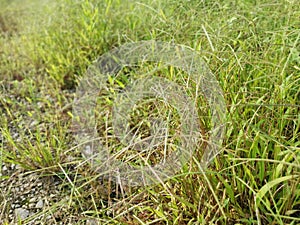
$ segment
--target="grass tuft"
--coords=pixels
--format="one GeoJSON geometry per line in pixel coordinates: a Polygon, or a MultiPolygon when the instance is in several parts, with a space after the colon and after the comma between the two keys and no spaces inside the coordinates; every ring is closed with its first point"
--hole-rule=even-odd
{"type": "MultiPolygon", "coordinates": [[[[0,0],[0,164],[17,164],[29,171],[53,177],[61,181],[61,194],[55,202],[41,213],[66,223],[82,224],[186,224],[299,224],[300,212],[300,61],[300,5],[293,1],[280,0],[273,2],[264,0],[250,1],[178,1],[143,0],[136,2],[128,0],[87,0],[45,1],[27,0],[21,5],[19,0],[12,1],[0,0]],[[73,137],[72,118],[72,104],[76,87],[88,68],[101,54],[125,43],[151,39],[184,44],[199,52],[217,78],[224,92],[227,110],[227,128],[222,151],[206,172],[200,171],[201,147],[190,163],[169,180],[156,185],[145,187],[126,187],[103,177],[107,175],[94,172],[83,158],[73,137]]],[[[170,132],[175,134],[179,116],[168,117],[167,111],[174,110],[165,105],[143,102],[132,113],[132,128],[147,132],[150,122],[139,127],[135,124],[141,121],[148,121],[150,113],[170,120],[170,132]]],[[[113,104],[112,91],[125,86],[128,77],[124,76],[119,80],[109,79],[110,89],[99,100],[99,104],[109,114],[99,113],[99,130],[108,139],[111,134],[111,122],[108,117],[113,104]]],[[[185,85],[184,74],[171,67],[158,71],[161,76],[185,85]]],[[[0,223],[9,224],[8,210],[10,202],[4,201],[6,193],[0,193],[0,223]]],[[[123,151],[126,147],[117,142],[110,142],[113,151],[123,151]]],[[[205,131],[209,127],[208,117],[202,116],[201,121],[205,131]]],[[[150,63],[147,68],[134,68],[142,73],[151,71],[151,66],[157,66],[150,63]]],[[[2,176],[0,167],[0,184],[9,180],[9,176],[2,176]]],[[[36,214],[26,219],[27,225],[40,215],[36,214]]],[[[126,70],[122,71],[128,76],[131,72],[126,70]]],[[[201,114],[209,115],[205,108],[201,114]]]]}

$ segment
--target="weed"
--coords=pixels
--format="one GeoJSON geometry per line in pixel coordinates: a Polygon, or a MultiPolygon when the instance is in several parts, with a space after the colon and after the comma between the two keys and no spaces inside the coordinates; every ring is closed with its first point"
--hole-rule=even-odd
{"type": "MultiPolygon", "coordinates": [[[[272,2],[264,0],[252,1],[157,1],[80,0],[56,1],[52,6],[33,0],[27,0],[26,4],[40,10],[35,14],[7,1],[0,0],[0,96],[0,145],[1,151],[0,162],[18,164],[29,170],[36,170],[62,179],[62,199],[43,212],[50,215],[59,214],[62,221],[82,222],[91,221],[101,224],[298,224],[300,215],[300,143],[299,139],[300,119],[299,115],[300,101],[300,58],[299,54],[300,22],[300,6],[284,0],[272,2]],[[91,63],[101,54],[124,43],[151,39],[185,44],[199,52],[217,78],[225,94],[227,110],[227,128],[222,151],[206,172],[202,171],[200,165],[201,147],[190,163],[169,180],[156,185],[140,188],[135,188],[119,185],[90,169],[88,163],[83,160],[74,140],[72,126],[72,103],[77,85],[91,63]],[[30,21],[27,25],[21,22],[26,17],[30,21]]],[[[132,129],[143,131],[142,135],[147,136],[149,113],[162,115],[168,120],[168,107],[162,104],[142,103],[132,113],[132,129]],[[140,121],[146,121],[142,127],[135,126],[140,121]]],[[[108,139],[112,134],[111,126],[106,114],[98,113],[98,131],[108,139]]],[[[182,72],[169,67],[159,71],[158,76],[170,78],[184,85],[182,72]]],[[[111,90],[120,90],[126,85],[130,68],[124,68],[124,76],[118,80],[110,79],[111,90]]],[[[108,90],[99,100],[99,105],[110,113],[113,99],[105,96],[114,95],[108,90]]],[[[169,126],[174,134],[179,124],[176,112],[169,126]]],[[[108,143],[117,151],[125,147],[114,141],[108,143]]],[[[208,118],[202,117],[203,130],[209,129],[208,118]]],[[[0,213],[5,225],[7,217],[0,208],[0,213]]],[[[150,63],[147,68],[139,68],[146,70],[156,65],[150,63]]],[[[201,115],[209,115],[205,108],[201,115]]],[[[0,183],[8,178],[0,177],[0,183]]],[[[156,160],[153,153],[151,160],[156,160]]]]}

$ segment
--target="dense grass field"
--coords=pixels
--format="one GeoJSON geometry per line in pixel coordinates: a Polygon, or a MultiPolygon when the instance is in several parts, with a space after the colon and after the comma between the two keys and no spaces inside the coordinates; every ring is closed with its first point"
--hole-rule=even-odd
{"type": "MultiPolygon", "coordinates": [[[[12,164],[19,165],[23,172],[59,181],[59,194],[35,214],[31,215],[18,224],[31,224],[38,216],[45,215],[38,224],[225,224],[300,224],[300,13],[300,5],[297,0],[245,0],[199,1],[171,0],[167,1],[157,0],[68,0],[64,1],[14,0],[0,0],[0,163],[6,167],[12,164]],[[200,166],[201,154],[195,154],[189,163],[173,177],[159,184],[144,187],[126,188],[121,194],[111,181],[100,181],[100,177],[83,158],[72,135],[73,102],[77,85],[93,61],[106,52],[121,45],[142,40],[154,40],[186,45],[198,52],[216,77],[223,90],[227,109],[226,130],[221,152],[204,173],[200,166]]],[[[14,224],[9,216],[10,202],[8,198],[9,190],[0,189],[0,224],[14,224]]],[[[0,172],[0,183],[9,185],[14,177],[0,172]]],[[[165,78],[181,72],[168,68],[161,72],[165,78]]],[[[149,116],[146,108],[140,107],[139,120],[149,116]]],[[[110,102],[101,101],[102,106],[108,110],[112,107],[110,102]]],[[[203,119],[204,129],[210,129],[203,119]]],[[[104,125],[98,129],[107,131],[104,125]]],[[[100,115],[99,121],[106,119],[100,115]]],[[[201,152],[202,145],[196,152],[201,152]]]]}

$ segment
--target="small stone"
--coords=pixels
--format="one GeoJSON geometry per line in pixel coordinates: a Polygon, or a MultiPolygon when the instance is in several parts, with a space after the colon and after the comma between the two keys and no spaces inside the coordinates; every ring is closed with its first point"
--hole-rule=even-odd
{"type": "Polygon", "coordinates": [[[26,189],[23,193],[24,195],[28,195],[31,191],[31,189],[27,188],[29,189],[26,189]]]}
{"type": "Polygon", "coordinates": [[[51,199],[55,197],[57,195],[53,194],[50,194],[49,198],[50,196],[50,200],[51,199]]]}
{"type": "Polygon", "coordinates": [[[20,170],[24,168],[20,167],[22,166],[18,164],[16,165],[16,169],[20,170]]]}
{"type": "Polygon", "coordinates": [[[3,166],[2,169],[2,171],[7,171],[8,170],[6,166],[3,166]]]}
{"type": "Polygon", "coordinates": [[[96,220],[90,219],[88,221],[87,219],[86,225],[97,225],[98,224],[96,220]]]}
{"type": "Polygon", "coordinates": [[[30,199],[29,198],[29,203],[32,203],[37,201],[37,199],[38,198],[34,197],[30,199]]]}
{"type": "MultiPolygon", "coordinates": [[[[35,120],[31,122],[29,126],[30,127],[34,127],[39,123],[37,122],[39,121],[35,120]]],[[[38,102],[38,104],[39,104],[39,103],[38,102]]]]}
{"type": "Polygon", "coordinates": [[[25,209],[21,208],[17,208],[16,210],[15,208],[15,215],[17,219],[21,219],[22,220],[26,219],[29,215],[29,211],[25,209]]]}
{"type": "Polygon", "coordinates": [[[42,199],[41,199],[36,203],[35,208],[43,208],[44,204],[42,199]]]}

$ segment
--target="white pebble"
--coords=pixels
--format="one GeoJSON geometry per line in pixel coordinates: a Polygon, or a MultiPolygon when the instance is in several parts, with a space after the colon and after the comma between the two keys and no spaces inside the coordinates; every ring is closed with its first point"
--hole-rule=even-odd
{"type": "Polygon", "coordinates": [[[21,208],[17,208],[16,210],[15,208],[15,214],[16,218],[23,220],[27,218],[29,215],[29,211],[25,209],[21,208]]]}
{"type": "Polygon", "coordinates": [[[41,199],[36,203],[35,208],[43,208],[44,204],[42,199],[41,199]]]}

